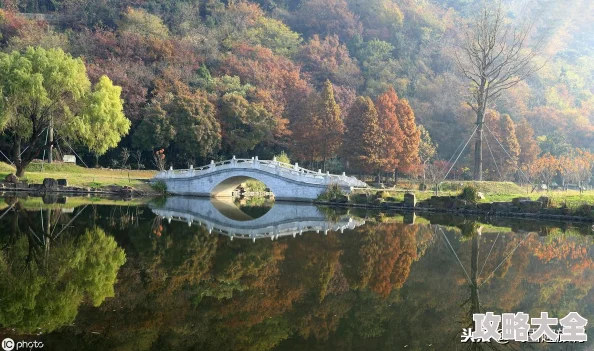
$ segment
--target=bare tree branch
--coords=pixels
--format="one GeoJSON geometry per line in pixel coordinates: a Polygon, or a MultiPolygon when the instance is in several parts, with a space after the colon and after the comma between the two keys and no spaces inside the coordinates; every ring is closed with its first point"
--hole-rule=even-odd
{"type": "Polygon", "coordinates": [[[467,103],[476,114],[478,129],[475,150],[475,157],[474,174],[475,180],[482,180],[482,148],[484,116],[489,105],[501,96],[503,91],[510,89],[544,66],[535,64],[536,52],[542,42],[540,39],[533,47],[528,47],[529,36],[535,22],[532,21],[522,28],[509,25],[506,21],[501,1],[500,0],[493,6],[486,5],[476,17],[474,21],[464,34],[464,42],[456,54],[456,64],[460,73],[469,83],[471,93],[467,103]]]}

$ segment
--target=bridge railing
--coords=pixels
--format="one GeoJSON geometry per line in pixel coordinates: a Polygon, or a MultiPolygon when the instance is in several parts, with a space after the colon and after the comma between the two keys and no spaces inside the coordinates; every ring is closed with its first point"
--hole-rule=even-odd
{"type": "Polygon", "coordinates": [[[180,179],[201,176],[216,171],[228,169],[258,169],[294,180],[317,184],[336,184],[354,187],[368,187],[365,183],[353,177],[346,176],[346,174],[338,175],[330,174],[329,172],[323,173],[319,169],[317,172],[301,167],[296,162],[294,165],[274,160],[260,160],[256,157],[251,159],[238,159],[234,157],[233,159],[217,162],[212,161],[209,165],[195,168],[175,170],[171,168],[167,171],[160,172],[154,177],[157,179],[180,179]]]}

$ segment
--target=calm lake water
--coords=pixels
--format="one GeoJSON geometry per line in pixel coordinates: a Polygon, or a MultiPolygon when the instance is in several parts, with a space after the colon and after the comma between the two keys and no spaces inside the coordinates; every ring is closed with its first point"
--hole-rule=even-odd
{"type": "Polygon", "coordinates": [[[336,210],[300,204],[276,203],[271,209],[265,201],[223,202],[204,199],[171,198],[144,206],[114,205],[42,205],[40,199],[0,202],[0,339],[42,341],[46,350],[430,350],[505,349],[592,350],[594,341],[594,244],[591,227],[559,223],[518,222],[501,219],[456,217],[336,210]],[[498,312],[525,312],[536,318],[543,312],[560,319],[573,310],[588,319],[586,344],[461,344],[462,329],[473,326],[472,313],[498,312]]]}

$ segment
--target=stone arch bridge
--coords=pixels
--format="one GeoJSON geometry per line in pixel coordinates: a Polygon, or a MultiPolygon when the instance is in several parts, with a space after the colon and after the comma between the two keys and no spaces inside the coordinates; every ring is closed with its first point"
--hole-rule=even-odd
{"type": "Polygon", "coordinates": [[[313,201],[331,185],[335,184],[348,193],[353,189],[368,187],[365,183],[353,177],[349,177],[344,174],[340,175],[312,171],[301,167],[297,163],[293,165],[280,162],[276,160],[260,160],[256,157],[251,159],[239,159],[235,158],[217,163],[213,161],[207,166],[182,170],[176,170],[170,169],[159,173],[153,178],[153,182],[162,181],[166,184],[168,192],[177,195],[187,195],[209,197],[231,197],[235,189],[242,183],[251,178],[261,181],[269,188],[277,200],[298,201],[313,201]]]}

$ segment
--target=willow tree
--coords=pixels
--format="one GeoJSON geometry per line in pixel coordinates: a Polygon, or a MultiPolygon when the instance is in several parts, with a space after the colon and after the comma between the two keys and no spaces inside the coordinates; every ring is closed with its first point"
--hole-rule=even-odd
{"type": "Polygon", "coordinates": [[[108,148],[117,146],[122,136],[128,133],[130,125],[123,112],[123,103],[120,97],[121,91],[120,87],[114,86],[109,78],[103,76],[92,88],[84,64],[80,58],[75,58],[59,49],[31,48],[24,52],[0,53],[0,130],[10,142],[6,146],[12,150],[17,176],[22,176],[27,165],[38,156],[46,146],[46,132],[50,126],[63,138],[79,142],[101,156],[108,148]]]}
{"type": "Polygon", "coordinates": [[[458,68],[470,85],[470,95],[467,102],[476,115],[476,133],[474,169],[474,180],[482,180],[483,156],[482,157],[485,113],[490,103],[494,102],[502,93],[518,84],[541,67],[536,65],[534,61],[538,44],[528,47],[529,34],[532,26],[528,25],[523,28],[513,27],[508,24],[500,1],[496,6],[487,5],[481,10],[465,33],[465,39],[457,55],[458,68]]]}

